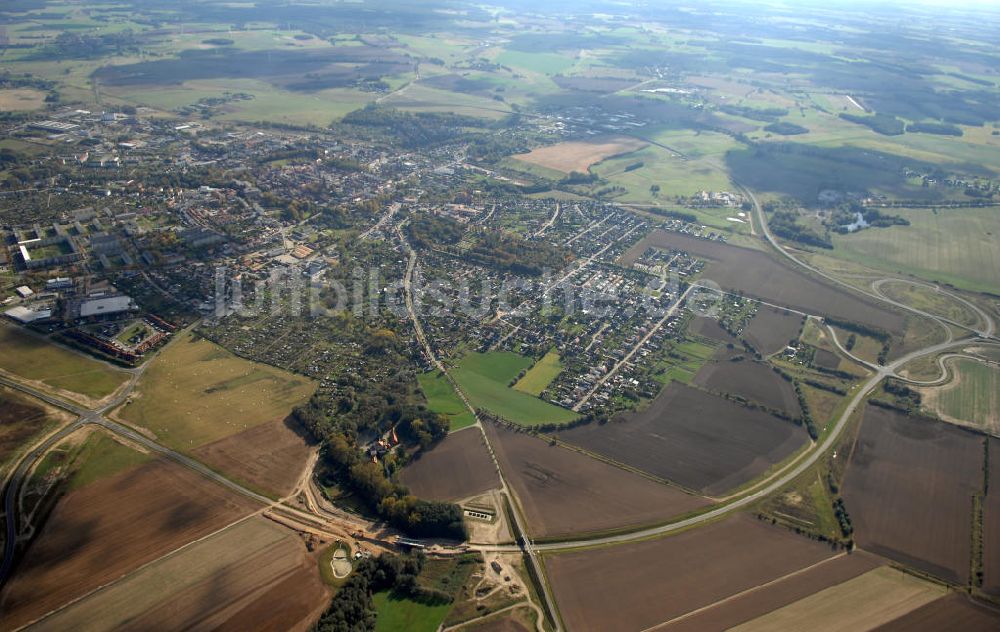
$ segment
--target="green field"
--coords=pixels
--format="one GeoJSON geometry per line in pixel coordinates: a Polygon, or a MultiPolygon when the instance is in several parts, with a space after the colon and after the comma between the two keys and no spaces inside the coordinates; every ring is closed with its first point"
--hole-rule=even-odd
{"type": "Polygon", "coordinates": [[[421,84],[412,84],[404,89],[387,96],[381,103],[385,106],[412,112],[447,112],[474,117],[497,120],[511,113],[510,107],[505,104],[486,97],[432,88],[421,84]]]}
{"type": "Polygon", "coordinates": [[[440,626],[451,607],[451,604],[435,605],[426,605],[395,594],[383,591],[372,596],[377,612],[377,618],[375,628],[375,632],[434,632],[440,626]]]}
{"type": "Polygon", "coordinates": [[[152,456],[127,447],[103,432],[95,432],[88,437],[76,459],[75,470],[69,482],[70,489],[76,489],[126,470],[150,460],[152,456]]]}
{"type": "Polygon", "coordinates": [[[951,364],[957,380],[948,385],[940,388],[936,396],[931,398],[931,406],[944,416],[996,432],[1000,425],[1000,370],[973,360],[955,359],[951,364]]]}
{"type": "Polygon", "coordinates": [[[690,382],[702,367],[715,352],[717,347],[695,341],[687,341],[677,346],[675,352],[683,357],[677,358],[671,357],[665,358],[661,365],[664,372],[659,378],[665,385],[671,381],[676,381],[686,384],[690,382]]]}
{"type": "Polygon", "coordinates": [[[314,381],[273,367],[244,360],[208,341],[185,333],[175,339],[151,364],[138,384],[138,393],[117,413],[125,420],[152,431],[162,443],[176,449],[189,450],[269,421],[283,419],[297,405],[307,400],[315,389],[314,381]]]}
{"type": "Polygon", "coordinates": [[[707,160],[684,160],[663,147],[651,145],[640,150],[621,156],[610,158],[594,166],[591,170],[612,185],[625,187],[628,192],[615,199],[619,201],[650,204],[666,204],[676,196],[689,196],[702,191],[725,191],[734,189],[726,173],[707,160]],[[629,171],[624,169],[639,162],[643,163],[642,167],[629,171]],[[661,188],[655,195],[650,189],[654,184],[661,188]]]}
{"type": "Polygon", "coordinates": [[[449,420],[452,431],[473,425],[477,421],[455,392],[450,382],[439,372],[431,371],[417,376],[418,382],[426,400],[428,408],[433,412],[446,416],[449,420]]]}
{"type": "Polygon", "coordinates": [[[526,372],[513,387],[516,390],[535,396],[539,396],[558,375],[563,370],[559,354],[553,350],[547,353],[526,372]]]}
{"type": "Polygon", "coordinates": [[[93,399],[101,399],[113,393],[128,377],[127,373],[85,356],[59,347],[7,323],[0,323],[0,368],[28,380],[38,381],[52,388],[68,391],[93,399]]]}
{"type": "Polygon", "coordinates": [[[875,268],[910,274],[932,281],[947,283],[963,289],[1000,293],[1000,214],[994,209],[943,209],[936,212],[930,209],[890,209],[888,213],[899,215],[910,221],[911,226],[894,226],[887,228],[869,228],[853,234],[833,236],[834,249],[830,254],[875,268]]]}
{"type": "Polygon", "coordinates": [[[565,423],[578,417],[575,413],[509,387],[510,382],[523,370],[531,364],[531,359],[511,352],[490,352],[486,353],[472,353],[465,355],[452,372],[452,374],[474,407],[485,409],[511,422],[527,426],[549,423],[565,423]]]}
{"type": "Polygon", "coordinates": [[[574,66],[575,60],[567,55],[555,53],[537,53],[509,50],[503,52],[495,58],[496,63],[507,66],[547,75],[553,75],[561,73],[574,66]]]}

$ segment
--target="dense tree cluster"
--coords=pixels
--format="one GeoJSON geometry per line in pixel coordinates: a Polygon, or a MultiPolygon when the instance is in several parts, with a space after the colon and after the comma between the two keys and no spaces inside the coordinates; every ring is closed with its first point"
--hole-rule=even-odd
{"type": "Polygon", "coordinates": [[[457,244],[462,238],[465,232],[465,227],[460,223],[450,218],[426,214],[412,216],[410,221],[407,225],[407,231],[411,239],[416,246],[422,248],[430,248],[440,245],[450,245],[457,244]]]}
{"type": "Polygon", "coordinates": [[[778,121],[764,127],[765,131],[785,136],[798,135],[804,134],[809,132],[808,128],[790,122],[778,121]]]}
{"type": "Polygon", "coordinates": [[[415,537],[441,537],[461,540],[466,538],[461,509],[455,504],[421,500],[409,494],[407,489],[393,482],[390,477],[400,463],[393,453],[385,454],[380,462],[370,458],[358,441],[359,431],[380,436],[393,428],[402,440],[426,448],[449,432],[447,419],[419,407],[403,403],[399,393],[383,392],[378,395],[372,394],[353,402],[340,397],[336,401],[318,394],[293,411],[293,417],[316,437],[324,442],[323,463],[329,477],[350,489],[371,510],[398,528],[415,537]]]}
{"type": "Polygon", "coordinates": [[[377,615],[372,599],[374,593],[384,591],[394,591],[403,595],[419,599],[423,597],[416,583],[416,578],[422,569],[424,560],[422,554],[400,557],[384,553],[378,557],[362,559],[344,584],[338,591],[327,609],[321,616],[314,629],[318,632],[368,632],[375,629],[377,615]]]}
{"type": "Polygon", "coordinates": [[[904,134],[905,130],[905,123],[894,116],[886,114],[864,115],[857,115],[845,113],[841,113],[839,117],[847,121],[863,125],[868,127],[877,133],[891,136],[904,134]]]}
{"type": "Polygon", "coordinates": [[[814,230],[798,222],[798,214],[791,210],[778,210],[770,219],[769,226],[772,232],[780,237],[801,243],[827,249],[832,249],[832,244],[828,236],[819,234],[814,230]]]}
{"type": "Polygon", "coordinates": [[[430,113],[424,112],[410,113],[370,105],[364,108],[354,111],[345,116],[342,122],[346,124],[374,128],[384,128],[406,148],[417,148],[445,143],[454,140],[463,134],[466,129],[479,127],[482,122],[475,118],[449,113],[430,113]]]}
{"type": "Polygon", "coordinates": [[[957,136],[963,136],[963,132],[961,128],[955,125],[945,123],[925,122],[920,123],[911,123],[906,126],[906,131],[914,133],[922,133],[938,135],[957,136]]]}
{"type": "Polygon", "coordinates": [[[527,276],[539,276],[546,270],[559,271],[573,259],[571,252],[545,242],[525,240],[519,237],[497,231],[481,233],[477,240],[467,253],[468,257],[477,262],[499,270],[527,276]]]}

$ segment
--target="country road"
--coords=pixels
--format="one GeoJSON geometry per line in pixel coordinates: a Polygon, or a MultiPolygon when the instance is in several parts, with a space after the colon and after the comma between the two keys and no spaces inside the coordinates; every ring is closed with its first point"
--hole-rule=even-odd
{"type": "MultiPolygon", "coordinates": [[[[476,410],[471,404],[457,382],[438,358],[424,332],[413,298],[412,280],[418,260],[416,252],[406,240],[400,226],[396,226],[397,237],[408,255],[407,268],[403,280],[405,304],[417,338],[429,360],[445,377],[475,420],[474,428],[480,432],[496,469],[501,487],[501,494],[510,500],[509,503],[516,530],[523,535],[519,544],[511,547],[511,551],[524,553],[539,579],[544,577],[541,565],[537,558],[537,552],[527,535],[524,521],[514,495],[508,485],[502,469],[476,410]]],[[[545,609],[552,614],[556,632],[561,632],[561,623],[556,615],[555,602],[546,581],[540,580],[545,609]]],[[[529,597],[528,602],[538,615],[537,627],[542,630],[545,616],[541,609],[532,602],[529,597]]]]}

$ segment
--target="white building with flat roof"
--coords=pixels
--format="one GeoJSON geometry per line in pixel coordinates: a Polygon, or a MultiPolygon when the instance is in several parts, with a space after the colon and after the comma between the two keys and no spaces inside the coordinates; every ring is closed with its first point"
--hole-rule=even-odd
{"type": "Polygon", "coordinates": [[[110,296],[97,298],[90,298],[83,300],[80,304],[80,317],[88,317],[125,312],[133,309],[134,305],[131,297],[123,295],[110,296]]]}

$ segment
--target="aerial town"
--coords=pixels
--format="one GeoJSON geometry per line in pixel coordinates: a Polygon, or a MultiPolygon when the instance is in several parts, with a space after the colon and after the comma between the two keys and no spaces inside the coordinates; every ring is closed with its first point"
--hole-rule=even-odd
{"type": "Polygon", "coordinates": [[[233,629],[404,632],[788,629],[995,630],[1000,623],[1000,219],[1000,56],[993,41],[1000,15],[989,7],[908,7],[864,1],[844,8],[662,4],[478,5],[458,0],[258,3],[22,0],[0,8],[0,433],[0,630],[233,629]]]}

